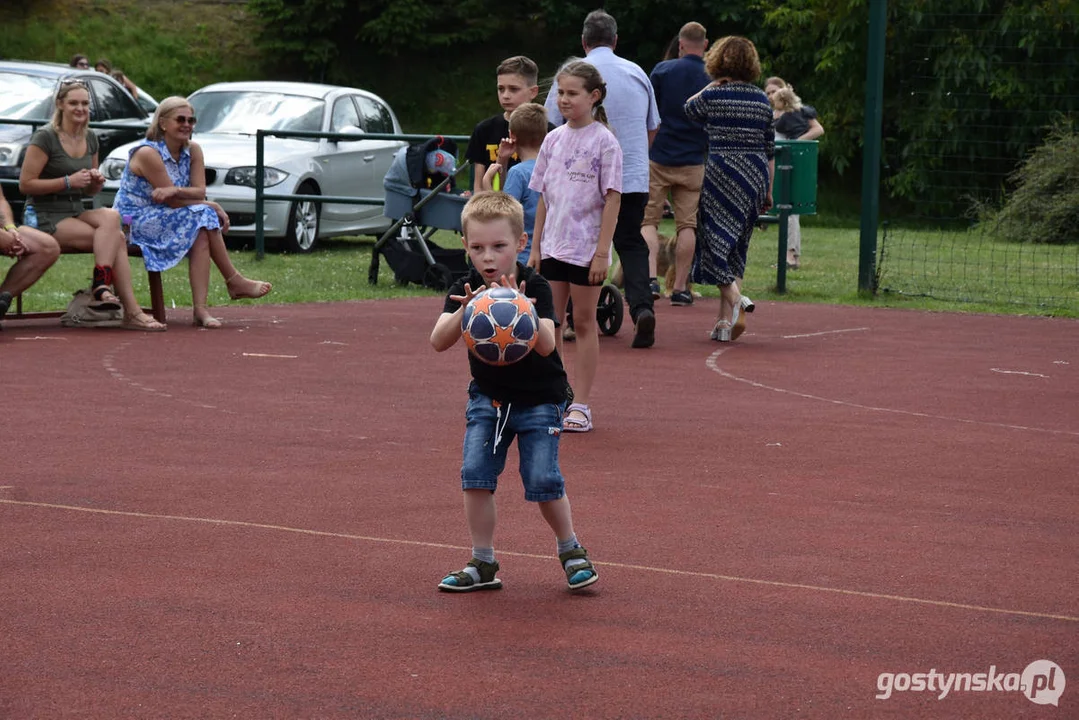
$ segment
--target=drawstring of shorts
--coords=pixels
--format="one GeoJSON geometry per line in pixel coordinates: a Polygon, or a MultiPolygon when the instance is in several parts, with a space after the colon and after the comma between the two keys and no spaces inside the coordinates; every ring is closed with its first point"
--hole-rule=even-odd
{"type": "Polygon", "coordinates": [[[492,454],[497,454],[497,450],[502,440],[503,434],[509,419],[512,403],[507,403],[507,410],[504,419],[501,412],[501,404],[495,403],[496,411],[495,440],[492,454]]]}

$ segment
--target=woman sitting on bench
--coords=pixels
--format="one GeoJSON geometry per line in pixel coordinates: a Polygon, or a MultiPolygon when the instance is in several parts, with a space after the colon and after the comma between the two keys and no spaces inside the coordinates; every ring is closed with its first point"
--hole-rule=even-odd
{"type": "Polygon", "coordinates": [[[189,278],[192,291],[194,322],[199,327],[220,328],[221,322],[209,314],[207,304],[211,260],[220,270],[232,299],[262,297],[272,290],[270,283],[246,279],[233,265],[222,236],[229,226],[228,216],[219,204],[206,199],[204,159],[201,148],[190,139],[196,120],[193,110],[185,98],[174,96],[161,101],[155,112],[144,141],[131,150],[113,206],[122,216],[131,216],[131,239],[142,251],[147,269],[155,271],[164,271],[176,265],[186,255],[189,260],[189,278]]]}
{"type": "MultiPolygon", "coordinates": [[[[119,212],[106,208],[85,210],[82,197],[99,193],[105,179],[98,169],[98,139],[88,127],[90,112],[90,95],[85,85],[77,80],[61,84],[56,97],[53,121],[32,135],[21,170],[19,190],[32,199],[37,229],[54,237],[63,251],[93,253],[95,263],[92,282],[93,308],[104,311],[124,309],[124,316],[121,327],[132,330],[163,331],[166,327],[143,312],[134,294],[125,238],[121,226],[119,212]]],[[[34,225],[29,219],[24,212],[24,223],[34,225]]]]}
{"type": "Polygon", "coordinates": [[[26,226],[16,227],[12,210],[3,193],[2,185],[0,185],[0,247],[0,255],[12,257],[16,260],[0,283],[0,321],[6,312],[13,297],[22,293],[41,277],[60,255],[59,245],[52,237],[35,229],[26,226]]]}

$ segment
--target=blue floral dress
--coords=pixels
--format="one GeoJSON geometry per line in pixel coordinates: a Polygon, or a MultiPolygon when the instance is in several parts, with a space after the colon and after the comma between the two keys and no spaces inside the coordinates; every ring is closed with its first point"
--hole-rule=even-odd
{"type": "Polygon", "coordinates": [[[130,172],[130,157],[143,146],[153,147],[160,154],[170,179],[176,187],[188,187],[190,183],[191,156],[189,147],[184,148],[178,161],[173,159],[164,141],[145,140],[129,152],[129,165],[124,170],[113,207],[123,216],[131,216],[131,241],[141,248],[147,270],[164,271],[176,265],[191,249],[201,229],[219,229],[221,225],[214,209],[205,203],[175,208],[151,201],[153,187],[149,181],[130,172]]]}

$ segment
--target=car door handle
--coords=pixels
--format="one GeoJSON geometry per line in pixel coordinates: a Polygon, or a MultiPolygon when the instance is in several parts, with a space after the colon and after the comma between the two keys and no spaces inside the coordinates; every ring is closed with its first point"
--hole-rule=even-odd
{"type": "Polygon", "coordinates": [[[376,156],[372,155],[365,155],[367,156],[363,156],[363,161],[366,162],[370,162],[374,160],[376,156]]]}

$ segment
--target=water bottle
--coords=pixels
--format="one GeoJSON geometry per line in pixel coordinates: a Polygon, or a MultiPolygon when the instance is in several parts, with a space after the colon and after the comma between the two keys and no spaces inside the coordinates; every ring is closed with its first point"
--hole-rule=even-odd
{"type": "Polygon", "coordinates": [[[34,206],[30,203],[26,203],[24,206],[23,216],[23,220],[22,224],[34,228],[38,228],[38,220],[34,206]]]}

